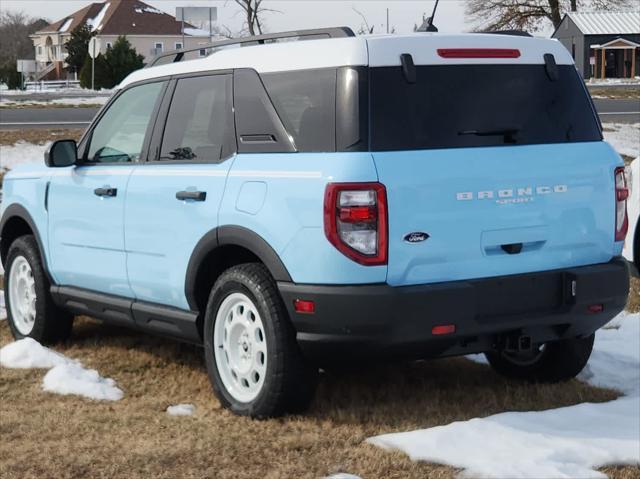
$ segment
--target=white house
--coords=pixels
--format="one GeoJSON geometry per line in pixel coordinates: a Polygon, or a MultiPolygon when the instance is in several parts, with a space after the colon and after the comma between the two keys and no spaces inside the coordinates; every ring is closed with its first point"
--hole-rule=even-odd
{"type": "Polygon", "coordinates": [[[209,33],[195,28],[188,23],[183,24],[174,17],[139,0],[108,0],[103,2],[89,4],[84,8],[49,25],[43,29],[31,35],[34,46],[38,73],[37,79],[57,79],[66,78],[67,74],[64,63],[67,53],[64,45],[71,36],[71,32],[80,25],[87,24],[100,40],[102,53],[117,40],[118,36],[124,35],[136,50],[147,62],[160,53],[175,49],[196,47],[210,42],[209,33]]]}

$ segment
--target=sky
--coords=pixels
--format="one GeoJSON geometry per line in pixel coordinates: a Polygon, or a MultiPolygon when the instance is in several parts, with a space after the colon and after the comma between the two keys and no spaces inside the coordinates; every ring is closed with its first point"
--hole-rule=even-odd
{"type": "MultiPolygon", "coordinates": [[[[386,33],[386,8],[390,11],[390,25],[399,33],[407,33],[413,31],[414,24],[420,24],[423,14],[430,15],[435,1],[414,0],[265,0],[263,6],[283,13],[266,13],[264,17],[267,31],[274,32],[307,28],[315,28],[333,26],[350,26],[356,31],[363,21],[354,8],[364,14],[370,26],[374,26],[376,33],[386,33]]],[[[43,17],[52,21],[57,21],[87,5],[91,1],[67,0],[0,0],[0,10],[22,11],[33,17],[43,17]]],[[[153,6],[174,15],[176,6],[213,6],[218,8],[218,23],[227,26],[233,31],[240,31],[244,19],[232,0],[142,0],[153,6]]],[[[439,5],[435,23],[441,32],[456,33],[470,30],[471,26],[465,22],[464,9],[465,1],[453,0],[441,0],[439,5]]]]}

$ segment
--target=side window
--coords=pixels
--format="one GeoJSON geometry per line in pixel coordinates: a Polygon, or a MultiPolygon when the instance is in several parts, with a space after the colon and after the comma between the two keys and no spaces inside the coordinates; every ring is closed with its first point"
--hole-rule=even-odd
{"type": "Polygon", "coordinates": [[[162,143],[160,160],[197,160],[214,162],[229,157],[235,150],[235,141],[233,131],[233,116],[231,100],[232,76],[224,74],[178,79],[167,118],[162,143]]]}
{"type": "Polygon", "coordinates": [[[151,118],[165,82],[157,82],[134,87],[122,93],[109,107],[92,131],[85,162],[91,163],[118,162],[127,162],[138,161],[142,152],[144,140],[149,127],[151,118]]]}
{"type": "Polygon", "coordinates": [[[287,130],[293,136],[297,151],[304,152],[322,152],[335,151],[335,111],[336,69],[324,69],[266,74],[262,75],[262,79],[278,113],[287,130]]]}

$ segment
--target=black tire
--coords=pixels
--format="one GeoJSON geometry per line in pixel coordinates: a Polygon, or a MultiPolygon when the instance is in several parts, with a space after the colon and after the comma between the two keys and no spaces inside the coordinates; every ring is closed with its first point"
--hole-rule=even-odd
{"type": "Polygon", "coordinates": [[[290,322],[285,308],[274,281],[268,271],[262,264],[251,263],[235,266],[225,271],[217,280],[210,294],[204,320],[204,333],[205,359],[209,377],[215,393],[222,405],[236,414],[256,418],[276,417],[289,413],[301,412],[306,409],[313,398],[317,382],[318,371],[303,358],[296,341],[295,332],[290,322]],[[217,365],[214,349],[214,329],[218,312],[225,299],[235,293],[244,294],[251,300],[257,309],[265,330],[267,349],[266,371],[263,384],[257,396],[249,402],[240,402],[226,389],[217,365]]]}
{"type": "Polygon", "coordinates": [[[5,273],[4,290],[8,323],[13,336],[16,340],[30,337],[43,344],[53,344],[68,339],[71,333],[73,322],[73,315],[57,307],[52,300],[50,292],[50,283],[43,267],[37,243],[33,235],[25,235],[16,239],[9,248],[5,265],[5,273]],[[24,334],[18,330],[12,312],[10,289],[11,285],[11,277],[10,273],[13,263],[20,257],[25,258],[31,269],[31,273],[35,283],[35,318],[32,329],[28,334],[24,334]]]}
{"type": "Polygon", "coordinates": [[[508,378],[532,382],[551,383],[566,381],[576,377],[586,365],[592,352],[595,334],[582,338],[569,339],[547,343],[541,351],[535,356],[515,356],[511,353],[501,352],[489,352],[484,354],[495,371],[508,378]]]}

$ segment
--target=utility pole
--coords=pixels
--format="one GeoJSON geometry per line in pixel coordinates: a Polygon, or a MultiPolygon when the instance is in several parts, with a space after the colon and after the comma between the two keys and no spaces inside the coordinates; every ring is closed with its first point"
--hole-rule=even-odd
{"type": "Polygon", "coordinates": [[[389,34],[389,8],[387,8],[386,11],[386,33],[389,34]]]}
{"type": "Polygon", "coordinates": [[[181,10],[181,15],[182,41],[183,48],[185,48],[185,42],[184,19],[184,9],[181,10]]]}
{"type": "Polygon", "coordinates": [[[213,9],[209,8],[209,39],[211,43],[212,41],[212,10],[213,9]]]}

